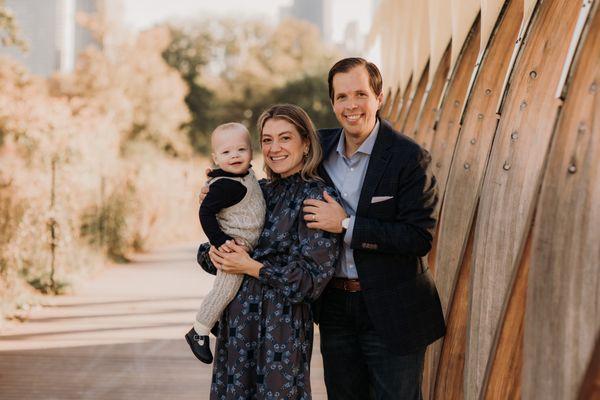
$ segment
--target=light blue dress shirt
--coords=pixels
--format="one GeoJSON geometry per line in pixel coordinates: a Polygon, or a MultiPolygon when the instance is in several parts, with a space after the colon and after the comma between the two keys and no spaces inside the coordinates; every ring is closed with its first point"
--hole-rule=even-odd
{"type": "Polygon", "coordinates": [[[378,119],[370,134],[357,150],[351,157],[346,157],[345,152],[345,135],[343,131],[338,142],[336,150],[331,153],[324,163],[325,170],[329,175],[340,195],[342,200],[342,205],[350,219],[349,225],[344,236],[343,250],[334,276],[354,279],[358,278],[358,276],[352,250],[350,247],[354,227],[356,211],[360,196],[371,153],[379,131],[380,123],[378,119]]]}

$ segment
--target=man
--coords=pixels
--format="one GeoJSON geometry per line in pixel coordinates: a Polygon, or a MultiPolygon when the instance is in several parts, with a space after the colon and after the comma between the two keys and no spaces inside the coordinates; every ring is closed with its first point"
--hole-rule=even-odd
{"type": "Polygon", "coordinates": [[[341,206],[326,194],[326,202],[311,199],[304,202],[304,212],[308,227],[337,233],[344,232],[342,256],[334,277],[321,297],[316,318],[320,328],[325,380],[329,400],[376,399],[420,399],[425,347],[442,336],[446,330],[438,294],[425,261],[426,254],[430,251],[435,220],[432,214],[436,203],[435,180],[429,169],[430,158],[427,152],[377,116],[383,100],[381,74],[375,65],[360,58],[347,58],[335,63],[328,75],[329,93],[334,112],[342,128],[320,130],[324,154],[320,174],[339,191],[342,201],[341,206]]]}

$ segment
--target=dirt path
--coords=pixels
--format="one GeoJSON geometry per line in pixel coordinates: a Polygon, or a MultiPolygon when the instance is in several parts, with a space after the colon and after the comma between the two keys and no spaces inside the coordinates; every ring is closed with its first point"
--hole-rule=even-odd
{"type": "MultiPolygon", "coordinates": [[[[28,321],[22,324],[10,323],[0,335],[0,399],[5,400],[101,399],[105,400],[138,399],[151,400],[208,399],[212,367],[201,363],[194,358],[182,337],[190,326],[201,298],[210,288],[212,278],[195,265],[195,249],[192,245],[168,248],[137,256],[131,264],[108,267],[102,274],[80,288],[75,295],[51,298],[46,301],[46,306],[32,312],[28,321]]],[[[325,399],[317,333],[314,349],[312,372],[313,399],[325,399]]]]}

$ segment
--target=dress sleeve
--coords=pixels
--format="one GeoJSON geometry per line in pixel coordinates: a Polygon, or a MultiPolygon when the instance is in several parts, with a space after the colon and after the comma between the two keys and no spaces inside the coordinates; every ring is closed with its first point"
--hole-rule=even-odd
{"type": "MultiPolygon", "coordinates": [[[[335,272],[336,262],[340,252],[341,235],[308,228],[300,212],[298,218],[298,240],[291,247],[286,265],[275,265],[268,260],[260,260],[263,264],[259,274],[260,281],[278,290],[293,303],[316,300],[320,295],[335,272]]],[[[325,201],[322,194],[323,188],[319,187],[309,192],[306,198],[313,198],[325,201]]],[[[339,201],[334,191],[328,189],[329,193],[339,201]]]]}

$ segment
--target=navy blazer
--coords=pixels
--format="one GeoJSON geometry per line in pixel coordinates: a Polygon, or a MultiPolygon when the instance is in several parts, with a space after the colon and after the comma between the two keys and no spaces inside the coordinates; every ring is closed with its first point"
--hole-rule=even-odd
{"type": "MultiPolygon", "coordinates": [[[[444,335],[445,325],[439,297],[425,258],[431,248],[433,231],[435,226],[434,210],[437,202],[436,181],[430,170],[430,155],[411,139],[396,131],[386,121],[381,120],[379,132],[371,154],[358,204],[351,246],[368,313],[376,330],[394,353],[407,354],[427,345],[444,335]]],[[[325,159],[336,149],[342,129],[319,129],[325,159]]],[[[335,186],[321,164],[319,172],[330,185],[335,186]]],[[[314,319],[320,318],[317,311],[314,319]]]]}

